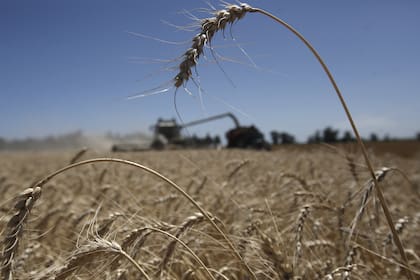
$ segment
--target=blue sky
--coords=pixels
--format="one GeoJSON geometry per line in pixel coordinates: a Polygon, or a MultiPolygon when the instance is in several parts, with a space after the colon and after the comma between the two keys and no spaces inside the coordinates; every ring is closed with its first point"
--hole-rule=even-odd
{"type": "MultiPolygon", "coordinates": [[[[74,0],[55,0],[23,1],[1,0],[0,8],[0,137],[11,138],[40,137],[65,133],[77,130],[95,134],[110,131],[122,133],[145,131],[160,117],[169,118],[176,116],[173,103],[174,88],[163,94],[130,100],[125,98],[163,85],[176,75],[177,58],[189,47],[189,41],[198,32],[178,30],[169,24],[185,26],[195,22],[184,11],[188,11],[199,17],[208,17],[199,8],[208,8],[206,1],[74,0]],[[156,40],[132,35],[129,31],[180,43],[176,44],[161,43],[156,40]]],[[[248,1],[251,5],[266,9],[290,23],[311,41],[330,67],[363,135],[367,136],[372,132],[401,137],[414,136],[420,129],[420,86],[420,2],[416,0],[392,1],[388,0],[322,1],[298,0],[294,1],[248,1]]],[[[201,104],[197,89],[192,82],[187,85],[193,96],[181,88],[177,95],[178,109],[185,122],[228,111],[237,115],[242,125],[254,124],[266,133],[272,130],[287,131],[303,141],[317,129],[330,125],[341,130],[350,128],[332,88],[317,62],[298,40],[282,27],[258,14],[250,14],[232,27],[233,41],[228,31],[215,37],[213,45],[219,57],[218,61],[226,74],[221,71],[210,52],[200,60],[197,70],[201,87],[205,90],[201,104]],[[236,45],[242,46],[252,60],[248,59],[236,45]]],[[[222,134],[233,126],[227,119],[189,129],[191,133],[203,134],[207,132],[222,134]]],[[[218,1],[210,1],[215,7],[221,7],[218,1]]]]}

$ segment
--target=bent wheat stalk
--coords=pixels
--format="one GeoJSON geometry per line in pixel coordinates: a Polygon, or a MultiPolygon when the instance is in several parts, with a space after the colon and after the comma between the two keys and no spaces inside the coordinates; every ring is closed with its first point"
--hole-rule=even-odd
{"type": "MultiPolygon", "coordinates": [[[[195,67],[200,56],[203,52],[206,45],[210,45],[214,36],[218,31],[222,31],[229,25],[243,18],[248,13],[259,13],[272,19],[286,28],[299,38],[317,59],[331,83],[343,108],[354,133],[375,186],[376,192],[385,215],[388,225],[391,230],[394,241],[397,246],[402,259],[406,266],[409,267],[408,260],[401,241],[396,230],[381,187],[376,178],[373,166],[368,156],[367,151],[348,107],[340,90],[327,66],[319,54],[306,38],[290,25],[286,22],[266,11],[259,8],[254,8],[247,4],[243,3],[239,5],[226,5],[225,9],[214,12],[215,16],[201,20],[201,28],[200,33],[193,37],[191,47],[184,53],[182,61],[179,66],[179,72],[174,79],[174,86],[178,88],[184,85],[192,76],[192,68],[195,67]]],[[[414,280],[414,277],[408,268],[406,271],[408,278],[414,280]]]]}
{"type": "Polygon", "coordinates": [[[251,274],[254,279],[258,279],[255,274],[248,265],[242,257],[236,248],[233,243],[224,232],[216,223],[209,213],[203,209],[195,199],[194,199],[179,186],[171,180],[167,178],[158,172],[148,167],[132,161],[114,158],[96,158],[77,162],[67,166],[60,169],[48,175],[36,183],[35,183],[34,187],[40,189],[49,181],[56,176],[66,171],[79,166],[84,165],[102,162],[110,162],[122,164],[132,166],[138,168],[151,174],[166,182],[173,188],[183,195],[191,204],[197,208],[197,209],[211,225],[223,238],[226,242],[234,256],[243,264],[247,271],[251,274]]]}

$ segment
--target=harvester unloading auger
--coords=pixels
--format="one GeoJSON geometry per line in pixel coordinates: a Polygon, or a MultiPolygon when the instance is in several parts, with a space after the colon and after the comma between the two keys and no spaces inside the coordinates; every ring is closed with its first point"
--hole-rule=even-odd
{"type": "MultiPolygon", "coordinates": [[[[229,118],[234,122],[235,127],[226,132],[227,148],[239,148],[262,149],[269,149],[270,145],[265,141],[262,133],[254,126],[241,126],[237,118],[230,112],[197,120],[183,124],[178,124],[175,119],[158,119],[157,123],[152,126],[154,133],[154,138],[149,148],[158,150],[163,149],[189,148],[200,147],[214,147],[220,144],[220,139],[207,136],[204,138],[200,138],[195,136],[187,137],[182,135],[181,131],[185,128],[213,121],[223,118],[229,118]]],[[[124,149],[122,145],[114,145],[111,150],[116,151],[139,150],[145,150],[132,148],[130,149],[124,149]]]]}

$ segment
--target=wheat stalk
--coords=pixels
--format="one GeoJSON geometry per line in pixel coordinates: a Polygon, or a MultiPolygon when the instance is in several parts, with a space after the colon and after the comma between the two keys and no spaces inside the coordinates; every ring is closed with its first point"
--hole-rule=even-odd
{"type": "MultiPolygon", "coordinates": [[[[201,20],[201,29],[199,33],[193,37],[191,47],[184,53],[182,62],[179,65],[179,72],[174,78],[174,86],[178,88],[184,85],[192,76],[192,68],[196,66],[199,58],[203,52],[204,46],[211,43],[214,36],[217,32],[225,29],[227,25],[231,24],[243,18],[248,13],[259,13],[272,19],[287,29],[300,39],[315,57],[323,69],[333,87],[355,135],[372,179],[378,197],[386,218],[388,225],[391,230],[394,241],[398,249],[404,263],[409,266],[408,260],[402,243],[394,226],[394,223],[385,199],[381,186],[376,178],[373,166],[371,162],[364,144],[349,109],[339,88],[334,78],[329,69],[315,48],[311,45],[307,39],[294,28],[286,22],[263,9],[251,7],[250,5],[243,3],[239,5],[226,5],[224,9],[215,12],[214,17],[206,18],[201,20]]],[[[415,280],[409,269],[405,271],[409,279],[415,280]]]]}

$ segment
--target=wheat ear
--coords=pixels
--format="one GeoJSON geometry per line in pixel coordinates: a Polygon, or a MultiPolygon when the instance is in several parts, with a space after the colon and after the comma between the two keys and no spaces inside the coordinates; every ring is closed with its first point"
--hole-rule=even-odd
{"type": "MultiPolygon", "coordinates": [[[[404,230],[409,221],[408,217],[406,215],[405,217],[398,219],[398,220],[395,226],[398,233],[401,234],[404,230]]],[[[386,246],[392,242],[392,235],[390,232],[383,241],[382,244],[383,250],[383,254],[386,255],[386,246]]]]}
{"type": "MultiPolygon", "coordinates": [[[[371,178],[367,183],[362,197],[361,204],[352,223],[351,228],[351,230],[349,236],[349,241],[352,237],[355,229],[357,224],[360,220],[364,212],[366,207],[369,200],[370,195],[374,186],[374,182],[371,178]]],[[[384,179],[386,175],[391,169],[386,167],[382,167],[382,168],[375,172],[375,177],[378,182],[380,182],[384,179]]]]}
{"type": "Polygon", "coordinates": [[[308,205],[304,205],[301,209],[298,217],[296,229],[296,234],[295,239],[296,243],[295,248],[295,252],[293,262],[293,267],[294,271],[297,271],[299,261],[302,255],[302,250],[303,242],[302,244],[303,235],[303,231],[305,223],[306,220],[310,213],[311,207],[308,205]]]}
{"type": "Polygon", "coordinates": [[[100,225],[97,229],[96,232],[98,236],[103,237],[108,233],[112,225],[118,218],[123,216],[124,215],[118,212],[116,212],[109,215],[106,219],[102,221],[100,225]]]}
{"type": "Polygon", "coordinates": [[[56,280],[65,279],[76,271],[80,266],[84,265],[90,261],[100,257],[108,254],[115,255],[119,255],[125,257],[129,262],[133,264],[136,268],[147,280],[151,280],[151,279],[136,261],[129,255],[125,252],[119,244],[113,241],[112,242],[101,238],[96,238],[95,240],[90,242],[86,245],[81,248],[70,258],[68,262],[57,270],[54,274],[53,279],[56,280]]]}
{"type": "Polygon", "coordinates": [[[269,259],[273,265],[277,276],[281,279],[293,279],[294,275],[294,270],[289,264],[285,262],[285,259],[281,253],[276,251],[272,245],[276,242],[271,238],[259,230],[256,230],[262,242],[260,246],[262,250],[269,259]]]}
{"type": "MultiPolygon", "coordinates": [[[[232,24],[241,19],[248,13],[259,13],[272,19],[287,29],[300,39],[315,57],[323,69],[333,87],[355,135],[372,179],[382,208],[384,212],[388,225],[391,230],[394,241],[398,249],[404,263],[409,267],[409,263],[402,243],[394,226],[394,223],[385,199],[381,186],[376,178],[373,166],[370,160],[365,146],[342,94],[333,76],[325,63],[314,47],[310,44],[308,40],[293,27],[286,22],[266,11],[258,8],[254,8],[247,4],[243,3],[239,5],[226,5],[225,9],[216,11],[214,17],[208,18],[201,20],[201,31],[197,35],[193,37],[191,47],[184,54],[184,58],[179,66],[179,71],[174,80],[175,87],[178,88],[186,83],[192,77],[192,68],[195,67],[200,56],[203,52],[205,45],[210,44],[214,36],[217,32],[225,29],[228,24],[232,24]]],[[[414,280],[414,277],[409,268],[406,272],[409,279],[414,280]]]]}
{"type": "Polygon", "coordinates": [[[3,248],[1,265],[1,273],[4,280],[12,280],[13,278],[12,274],[14,258],[16,253],[18,249],[19,240],[24,230],[24,225],[28,217],[30,212],[34,205],[36,201],[41,195],[41,189],[39,186],[34,188],[28,188],[18,195],[14,208],[16,212],[11,218],[8,223],[4,235],[3,244],[3,248]]]}
{"type": "MultiPolygon", "coordinates": [[[[204,216],[200,213],[197,213],[193,215],[188,217],[181,225],[177,231],[174,236],[179,239],[183,233],[187,231],[188,229],[193,227],[194,225],[198,224],[204,220],[204,216]]],[[[175,250],[176,244],[177,244],[177,240],[173,239],[169,244],[166,250],[166,252],[160,266],[160,269],[159,273],[162,277],[162,274],[165,270],[168,265],[169,261],[175,250]]]]}
{"type": "Polygon", "coordinates": [[[86,147],[84,147],[78,151],[72,158],[69,163],[72,164],[78,161],[88,150],[88,148],[86,147]]]}
{"type": "Polygon", "coordinates": [[[139,228],[131,231],[124,239],[122,243],[122,246],[123,250],[128,251],[130,247],[131,256],[132,255],[134,259],[143,245],[146,241],[148,237],[152,232],[152,231],[147,228],[139,228]]]}
{"type": "Polygon", "coordinates": [[[177,237],[165,231],[158,228],[156,228],[150,227],[149,229],[156,232],[160,233],[174,240],[184,247],[193,257],[205,271],[211,280],[216,280],[210,271],[201,259],[194,253],[190,247],[177,237]]]}
{"type": "MultiPolygon", "coordinates": [[[[121,246],[122,250],[128,253],[133,259],[137,259],[136,258],[140,249],[146,241],[147,237],[153,232],[148,229],[149,228],[139,228],[131,231],[123,240],[121,244],[121,246]]],[[[116,270],[120,263],[119,259],[120,260],[122,256],[119,257],[115,259],[114,259],[110,267],[111,270],[116,270]]]]}
{"type": "Polygon", "coordinates": [[[355,259],[356,255],[356,247],[354,246],[352,246],[348,252],[345,261],[345,266],[348,270],[345,271],[344,270],[342,279],[345,280],[349,280],[351,277],[351,273],[353,269],[355,259]]]}

